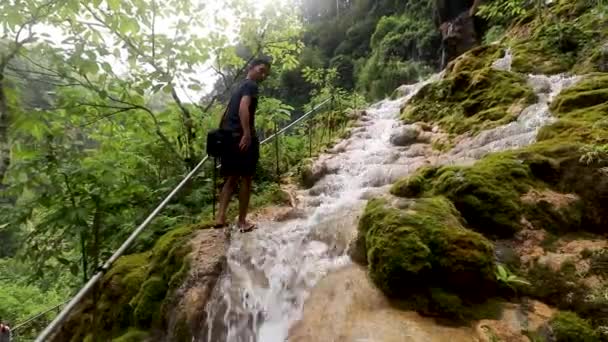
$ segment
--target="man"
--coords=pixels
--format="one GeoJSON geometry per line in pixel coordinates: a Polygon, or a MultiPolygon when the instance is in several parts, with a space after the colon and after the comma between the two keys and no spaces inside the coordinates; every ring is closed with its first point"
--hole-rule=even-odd
{"type": "Polygon", "coordinates": [[[11,334],[11,330],[9,326],[2,323],[0,323],[0,342],[10,342],[11,340],[12,335],[11,334]]]}
{"type": "Polygon", "coordinates": [[[217,218],[216,227],[220,228],[226,226],[226,211],[232,194],[240,179],[238,229],[245,232],[253,230],[256,226],[246,220],[251,192],[252,180],[259,157],[259,141],[256,134],[255,125],[255,115],[258,99],[258,83],[266,79],[270,72],[270,62],[265,59],[255,59],[250,63],[246,79],[240,84],[238,88],[232,95],[221,123],[222,128],[230,132],[232,139],[227,149],[221,157],[221,174],[226,180],[220,195],[219,213],[217,218]]]}

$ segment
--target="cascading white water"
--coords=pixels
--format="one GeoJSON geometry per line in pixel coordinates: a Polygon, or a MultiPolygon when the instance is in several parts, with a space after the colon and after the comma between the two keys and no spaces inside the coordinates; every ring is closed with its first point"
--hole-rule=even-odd
{"type": "Polygon", "coordinates": [[[264,225],[252,233],[233,235],[228,255],[228,272],[220,279],[207,310],[207,330],[200,340],[207,342],[228,341],[233,342],[258,341],[271,342],[286,341],[290,325],[300,318],[304,302],[310,289],[329,271],[350,262],[349,258],[345,253],[346,246],[337,235],[346,228],[350,229],[357,224],[356,218],[366,202],[360,198],[377,175],[373,170],[378,170],[389,160],[392,149],[389,139],[392,131],[398,124],[396,115],[401,105],[415,94],[429,80],[407,87],[408,95],[396,100],[381,101],[367,110],[369,118],[368,124],[344,142],[345,152],[337,154],[326,161],[338,167],[337,172],[323,178],[310,192],[319,194],[315,196],[303,194],[302,202],[308,218],[264,225]]]}
{"type": "MultiPolygon", "coordinates": [[[[489,153],[509,149],[519,148],[530,144],[535,141],[539,129],[555,120],[550,113],[549,106],[554,97],[564,89],[576,83],[581,77],[560,75],[551,76],[539,75],[529,75],[527,81],[538,97],[538,102],[523,109],[516,120],[508,124],[484,131],[473,137],[462,140],[451,150],[448,157],[443,159],[442,163],[458,163],[466,160],[471,161],[478,159],[489,153]]],[[[493,67],[497,69],[510,71],[512,58],[510,50],[507,50],[504,57],[494,62],[493,67]]]]}
{"type": "MultiPolygon", "coordinates": [[[[385,192],[387,184],[417,168],[421,163],[421,155],[406,148],[397,148],[389,142],[390,135],[402,125],[397,118],[400,107],[412,97],[426,84],[438,79],[440,74],[425,81],[412,85],[400,87],[399,92],[405,96],[396,100],[384,100],[370,107],[365,118],[350,138],[340,144],[340,153],[324,156],[324,160],[335,172],[324,177],[309,191],[301,192],[301,202],[307,218],[278,223],[264,223],[253,233],[233,235],[227,257],[228,269],[220,279],[207,306],[205,330],[196,340],[202,342],[282,342],[287,340],[291,325],[300,319],[304,303],[314,285],[326,274],[351,262],[345,253],[347,242],[352,236],[369,191],[385,192]],[[387,170],[403,169],[399,175],[387,175],[387,170]]],[[[437,164],[452,163],[478,158],[489,152],[526,145],[534,141],[538,128],[551,120],[547,104],[560,89],[573,83],[577,79],[558,76],[530,76],[529,81],[539,96],[539,102],[525,109],[516,122],[480,133],[475,137],[463,140],[453,150],[434,160],[437,164]]],[[[508,63],[498,63],[499,68],[508,63]]]]}

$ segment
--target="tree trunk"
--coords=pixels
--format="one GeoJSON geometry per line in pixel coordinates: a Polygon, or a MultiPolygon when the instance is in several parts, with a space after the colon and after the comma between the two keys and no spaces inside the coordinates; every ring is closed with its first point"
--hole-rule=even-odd
{"type": "Polygon", "coordinates": [[[10,119],[8,101],[5,91],[5,85],[4,68],[0,69],[0,189],[2,189],[4,178],[10,165],[10,143],[8,135],[9,119],[10,119]]]}

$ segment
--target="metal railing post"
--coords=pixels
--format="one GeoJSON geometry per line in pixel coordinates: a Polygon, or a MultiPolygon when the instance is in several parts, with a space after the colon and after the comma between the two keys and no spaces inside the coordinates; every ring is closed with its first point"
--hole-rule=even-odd
{"type": "Polygon", "coordinates": [[[276,133],[278,132],[278,126],[276,122],[274,124],[275,128],[275,151],[276,167],[276,171],[277,183],[280,183],[280,167],[279,162],[280,164],[279,157],[279,137],[276,133]]]}

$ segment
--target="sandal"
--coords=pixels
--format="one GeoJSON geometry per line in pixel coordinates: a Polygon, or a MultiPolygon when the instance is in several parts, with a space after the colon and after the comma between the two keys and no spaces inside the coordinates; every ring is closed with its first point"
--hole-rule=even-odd
{"type": "Polygon", "coordinates": [[[257,228],[256,224],[252,223],[247,223],[246,227],[238,226],[239,232],[244,233],[250,232],[257,228]]]}

